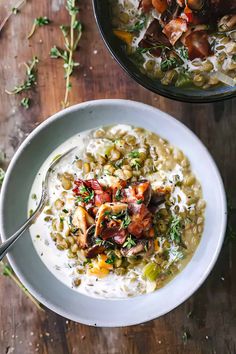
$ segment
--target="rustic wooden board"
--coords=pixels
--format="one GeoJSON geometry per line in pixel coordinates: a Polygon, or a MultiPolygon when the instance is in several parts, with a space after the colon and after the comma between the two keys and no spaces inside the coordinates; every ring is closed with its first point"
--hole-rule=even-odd
{"type": "MultiPolygon", "coordinates": [[[[186,302],[170,313],[161,318],[142,325],[125,328],[108,329],[93,328],[71,322],[47,310],[43,313],[39,312],[9,278],[1,276],[0,281],[0,354],[30,354],[36,352],[44,354],[93,354],[144,354],[156,353],[160,354],[207,353],[236,353],[236,244],[231,242],[224,246],[216,266],[203,286],[186,302]],[[186,330],[191,336],[185,344],[181,336],[186,330]],[[187,318],[191,310],[192,316],[187,318]]],[[[48,54],[53,44],[62,45],[62,37],[58,26],[63,23],[67,23],[68,19],[63,0],[27,1],[20,14],[11,18],[0,35],[0,149],[6,150],[8,161],[29,132],[39,123],[60,109],[60,102],[64,94],[64,85],[62,61],[50,59],[48,54]],[[27,112],[19,106],[20,97],[5,95],[5,88],[12,88],[24,75],[23,62],[30,59],[36,54],[40,60],[39,67],[38,86],[32,94],[33,106],[27,112]],[[39,29],[30,41],[26,39],[34,18],[45,15],[54,20],[52,24],[39,29]]],[[[107,98],[125,98],[145,102],[171,114],[183,122],[197,134],[212,154],[222,174],[229,195],[232,201],[236,203],[236,139],[236,99],[222,103],[199,105],[180,103],[163,98],[144,89],[131,80],[120,68],[107,51],[100,37],[94,20],[90,1],[82,0],[81,5],[81,18],[86,27],[77,56],[80,66],[73,77],[73,89],[70,104],[92,99],[107,98]]],[[[0,0],[0,20],[8,9],[12,7],[15,1],[0,0]]]]}

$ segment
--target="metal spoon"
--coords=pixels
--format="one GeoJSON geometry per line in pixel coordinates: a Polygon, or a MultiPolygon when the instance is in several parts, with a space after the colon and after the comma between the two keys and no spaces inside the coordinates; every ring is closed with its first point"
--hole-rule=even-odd
{"type": "Polygon", "coordinates": [[[42,191],[40,200],[38,205],[36,209],[33,213],[17,231],[10,237],[4,242],[0,245],[0,261],[2,260],[4,256],[8,253],[11,248],[24,232],[25,231],[32,225],[41,213],[45,206],[48,200],[48,181],[50,173],[52,170],[57,164],[60,161],[67,155],[75,149],[77,147],[74,147],[57,157],[50,165],[45,175],[44,179],[42,183],[42,191]]]}

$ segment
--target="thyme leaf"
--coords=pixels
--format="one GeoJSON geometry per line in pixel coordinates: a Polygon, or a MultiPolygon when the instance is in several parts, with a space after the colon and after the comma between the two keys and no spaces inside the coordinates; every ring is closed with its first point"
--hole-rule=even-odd
{"type": "Polygon", "coordinates": [[[179,217],[175,216],[173,216],[170,223],[169,227],[169,231],[168,232],[170,237],[172,241],[176,242],[178,245],[181,241],[181,219],[179,217]]]}
{"type": "Polygon", "coordinates": [[[37,57],[36,56],[28,63],[24,63],[24,64],[26,68],[26,77],[24,82],[14,87],[14,89],[10,91],[9,90],[5,90],[6,93],[10,95],[14,94],[18,94],[22,92],[30,89],[37,84],[36,79],[36,66],[39,61],[37,57]]]}
{"type": "Polygon", "coordinates": [[[124,244],[123,243],[123,247],[125,247],[129,249],[133,247],[134,246],[136,246],[136,243],[134,239],[133,240],[131,234],[126,240],[124,244]]]}
{"type": "Polygon", "coordinates": [[[45,25],[47,25],[51,22],[50,21],[46,16],[42,17],[39,17],[34,19],[33,25],[30,31],[30,32],[27,37],[28,39],[32,37],[35,32],[35,31],[37,27],[41,27],[45,25]]]}
{"type": "Polygon", "coordinates": [[[29,109],[30,105],[30,98],[26,97],[24,97],[21,101],[21,106],[25,108],[26,110],[29,109]]]}

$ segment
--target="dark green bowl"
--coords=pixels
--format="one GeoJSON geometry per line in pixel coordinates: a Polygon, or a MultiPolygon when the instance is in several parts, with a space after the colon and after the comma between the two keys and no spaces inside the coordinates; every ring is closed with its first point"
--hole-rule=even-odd
{"type": "Polygon", "coordinates": [[[150,78],[141,72],[132,61],[128,57],[120,40],[115,37],[112,31],[111,19],[108,0],[93,0],[93,7],[96,20],[100,32],[105,43],[112,55],[125,71],[137,82],[144,87],[156,93],[171,99],[174,99],[179,101],[201,103],[214,102],[236,97],[236,87],[223,86],[217,86],[207,90],[201,90],[193,87],[185,88],[177,88],[174,86],[164,86],[158,81],[150,78]]]}

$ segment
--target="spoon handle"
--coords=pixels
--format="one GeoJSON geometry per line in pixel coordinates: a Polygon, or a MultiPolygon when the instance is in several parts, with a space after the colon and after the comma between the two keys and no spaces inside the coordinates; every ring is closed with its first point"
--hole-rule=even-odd
{"type": "Polygon", "coordinates": [[[9,251],[14,244],[25,231],[33,224],[40,214],[46,203],[47,199],[47,192],[45,187],[43,183],[43,186],[41,199],[36,209],[33,213],[17,231],[4,242],[0,245],[0,262],[3,258],[9,251]]]}
{"type": "Polygon", "coordinates": [[[18,230],[18,231],[13,234],[13,235],[0,245],[0,262],[3,258],[8,252],[14,244],[22,234],[22,233],[30,227],[36,218],[38,216],[34,215],[37,213],[34,213],[30,218],[26,220],[26,221],[18,230]]]}

